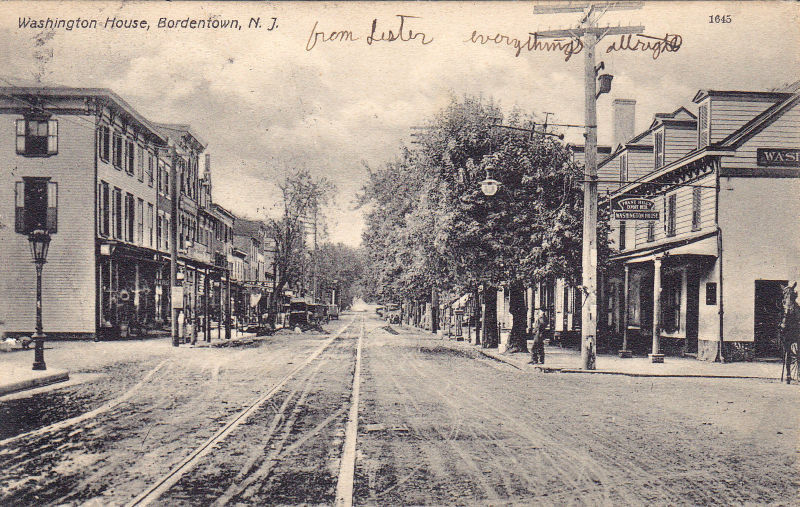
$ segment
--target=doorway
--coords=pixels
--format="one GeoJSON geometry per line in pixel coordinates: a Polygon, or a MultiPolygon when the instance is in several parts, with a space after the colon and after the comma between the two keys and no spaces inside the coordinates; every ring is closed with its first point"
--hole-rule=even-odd
{"type": "Polygon", "coordinates": [[[789,283],[785,280],[755,280],[754,313],[754,339],[755,353],[757,357],[781,357],[781,348],[779,338],[779,327],[782,316],[782,289],[789,283]]]}

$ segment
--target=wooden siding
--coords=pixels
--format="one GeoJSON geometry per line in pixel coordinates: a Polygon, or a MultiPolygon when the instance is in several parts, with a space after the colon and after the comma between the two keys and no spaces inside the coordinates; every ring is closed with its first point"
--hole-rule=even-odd
{"type": "MultiPolygon", "coordinates": [[[[684,186],[667,192],[666,196],[676,194],[675,232],[674,239],[699,231],[712,231],[715,226],[715,205],[716,193],[715,188],[700,188],[701,201],[700,208],[700,229],[692,230],[693,187],[684,186]]],[[[656,208],[660,213],[660,220],[654,224],[654,242],[647,242],[647,221],[635,221],[635,247],[639,248],[667,238],[664,222],[664,193],[655,198],[656,208]]],[[[715,178],[712,174],[690,183],[692,184],[713,187],[715,183],[715,178]]],[[[628,228],[633,222],[629,221],[628,228]]]]}
{"type": "Polygon", "coordinates": [[[735,156],[722,158],[722,166],[726,168],[730,167],[737,168],[757,168],[757,148],[800,148],[800,106],[795,106],[746,142],[736,151],[735,156]]]}
{"type": "Polygon", "coordinates": [[[58,183],[58,232],[52,236],[47,262],[43,270],[43,325],[45,333],[93,333],[95,329],[95,256],[94,227],[94,146],[95,131],[93,116],[53,116],[59,123],[58,154],[50,157],[32,158],[17,155],[15,148],[15,120],[21,116],[3,113],[0,117],[0,219],[4,226],[0,230],[0,256],[4,264],[0,274],[0,320],[5,321],[0,327],[7,332],[33,332],[35,325],[35,273],[27,238],[14,232],[14,181],[21,181],[23,176],[48,176],[58,183]]]}
{"type": "Polygon", "coordinates": [[[711,142],[714,143],[720,141],[740,128],[749,121],[775,103],[774,101],[756,100],[747,101],[739,100],[729,100],[712,97],[710,102],[711,116],[711,142]]]}
{"type": "Polygon", "coordinates": [[[695,129],[683,128],[679,128],[668,125],[665,129],[665,165],[681,158],[697,148],[697,133],[695,129]]]}
{"type": "Polygon", "coordinates": [[[631,181],[638,179],[653,171],[654,167],[654,157],[652,149],[646,150],[625,150],[628,154],[628,180],[631,181]]]}
{"type": "MultiPolygon", "coordinates": [[[[613,158],[608,160],[603,165],[598,167],[598,180],[620,180],[620,164],[619,160],[622,154],[618,154],[613,158]]],[[[600,195],[616,190],[620,185],[617,183],[598,183],[598,191],[600,195]]]]}

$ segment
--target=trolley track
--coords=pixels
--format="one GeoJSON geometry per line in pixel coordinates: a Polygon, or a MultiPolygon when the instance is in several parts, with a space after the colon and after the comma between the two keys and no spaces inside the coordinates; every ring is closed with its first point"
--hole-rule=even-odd
{"type": "MultiPolygon", "coordinates": [[[[131,506],[148,505],[160,498],[194,468],[219,444],[225,441],[225,439],[262,407],[272,406],[272,399],[295,377],[324,353],[355,321],[354,317],[323,343],[301,363],[284,376],[266,392],[233,416],[213,435],[197,447],[167,473],[158,479],[126,505],[131,506]]],[[[268,441],[277,430],[290,401],[297,393],[296,388],[287,397],[281,407],[277,408],[273,423],[268,431],[268,441]]],[[[246,480],[245,488],[234,487],[220,495],[227,500],[232,499],[253,483],[246,480]]],[[[316,369],[309,373],[305,378],[307,386],[319,369],[319,364],[316,369]]],[[[252,468],[258,460],[257,456],[250,458],[248,468],[252,468]]],[[[295,405],[296,409],[306,401],[302,395],[295,405]]],[[[262,475],[266,470],[263,465],[259,469],[262,475]]],[[[241,478],[245,478],[248,474],[244,469],[241,478]]],[[[285,431],[291,431],[291,425],[287,425],[285,431]]]]}

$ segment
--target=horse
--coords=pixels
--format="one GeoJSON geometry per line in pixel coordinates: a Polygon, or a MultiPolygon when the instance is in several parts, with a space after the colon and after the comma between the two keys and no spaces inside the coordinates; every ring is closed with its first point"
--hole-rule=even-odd
{"type": "Polygon", "coordinates": [[[800,308],[797,301],[798,294],[796,290],[797,282],[793,284],[783,287],[783,291],[782,304],[783,314],[779,330],[780,341],[783,349],[783,359],[782,380],[785,373],[786,378],[786,383],[790,384],[793,373],[797,376],[800,363],[800,357],[798,357],[800,350],[800,308]],[[794,364],[794,372],[791,370],[794,364]]]}

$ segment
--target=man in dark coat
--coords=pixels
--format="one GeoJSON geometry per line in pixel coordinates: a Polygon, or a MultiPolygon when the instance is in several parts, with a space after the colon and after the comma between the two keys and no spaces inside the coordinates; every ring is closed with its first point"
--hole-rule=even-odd
{"type": "Polygon", "coordinates": [[[546,315],[543,311],[535,320],[532,327],[532,336],[533,342],[531,346],[531,364],[544,364],[544,346],[545,330],[547,323],[547,319],[546,315]]]}

